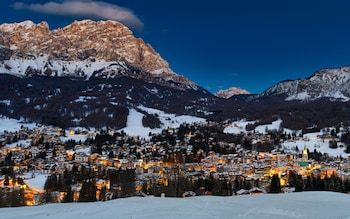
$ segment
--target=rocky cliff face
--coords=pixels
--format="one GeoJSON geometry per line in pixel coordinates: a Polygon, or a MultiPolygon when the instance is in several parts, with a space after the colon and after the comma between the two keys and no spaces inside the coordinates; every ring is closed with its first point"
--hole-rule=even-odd
{"type": "Polygon", "coordinates": [[[63,28],[50,31],[49,26],[46,22],[35,24],[30,21],[18,23],[0,25],[0,73],[6,73],[24,75],[32,75],[30,74],[53,76],[69,76],[90,78],[91,77],[104,77],[106,78],[136,70],[147,73],[154,77],[160,77],[167,81],[173,81],[184,85],[190,88],[198,88],[195,84],[186,78],[173,72],[170,68],[168,63],[148,44],[145,43],[142,39],[134,37],[132,32],[125,26],[116,21],[98,21],[85,20],[81,21],[76,21],[69,25],[63,28]]]}
{"type": "Polygon", "coordinates": [[[285,81],[273,86],[264,92],[263,95],[285,95],[287,100],[314,100],[322,98],[328,98],[336,100],[346,101],[350,101],[350,66],[346,66],[341,68],[327,69],[323,69],[318,71],[313,75],[306,79],[301,79],[290,81],[285,81]]]}

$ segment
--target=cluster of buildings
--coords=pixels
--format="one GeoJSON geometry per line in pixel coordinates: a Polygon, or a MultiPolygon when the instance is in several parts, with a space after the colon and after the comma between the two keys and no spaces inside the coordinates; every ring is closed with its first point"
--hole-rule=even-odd
{"type": "MultiPolygon", "coordinates": [[[[166,142],[154,142],[136,137],[124,135],[118,136],[116,142],[105,142],[101,149],[101,153],[93,153],[92,146],[84,143],[85,139],[93,139],[98,133],[78,132],[70,131],[67,138],[65,131],[59,128],[45,127],[30,129],[22,126],[20,131],[0,133],[0,165],[1,170],[11,167],[16,176],[24,178],[24,182],[29,181],[39,173],[48,175],[53,174],[63,174],[66,169],[70,169],[74,166],[85,166],[97,172],[112,169],[125,169],[130,168],[134,169],[137,177],[136,190],[141,191],[142,187],[140,182],[156,182],[165,185],[176,175],[190,176],[194,180],[200,177],[207,177],[211,176],[217,179],[223,179],[233,182],[238,176],[251,183],[254,188],[254,181],[259,180],[259,187],[251,192],[261,193],[267,189],[273,175],[278,174],[282,186],[288,187],[288,172],[293,171],[305,178],[313,174],[317,174],[322,178],[336,174],[344,180],[350,180],[350,160],[346,158],[339,159],[333,158],[329,161],[318,162],[309,158],[306,147],[299,153],[282,153],[278,151],[260,152],[245,149],[242,145],[225,142],[213,142],[209,144],[221,144],[234,149],[235,153],[221,154],[200,149],[195,151],[189,141],[196,135],[190,132],[185,135],[185,142],[177,140],[175,145],[170,147],[166,142]],[[200,155],[200,160],[195,162],[187,163],[184,157],[195,152],[200,155]],[[83,141],[73,141],[74,145],[67,146],[69,138],[76,139],[80,137],[83,141]],[[183,159],[178,158],[183,155],[183,159]]],[[[35,194],[44,193],[43,188],[34,188],[25,183],[12,182],[5,184],[5,175],[1,175],[0,180],[0,188],[7,190],[9,186],[25,188],[29,204],[35,204],[35,194]]],[[[109,183],[102,180],[96,182],[98,188],[105,186],[110,187],[109,183]]],[[[165,132],[176,136],[177,129],[172,129],[165,132]]],[[[269,136],[262,138],[260,134],[259,141],[270,140],[269,136]]]]}

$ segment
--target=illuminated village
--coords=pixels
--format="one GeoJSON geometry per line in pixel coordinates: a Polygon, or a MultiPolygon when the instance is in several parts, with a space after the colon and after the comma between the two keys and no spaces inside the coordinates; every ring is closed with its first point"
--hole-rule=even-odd
{"type": "MultiPolygon", "coordinates": [[[[222,125],[214,123],[184,124],[177,128],[170,128],[159,134],[150,134],[149,139],[127,135],[123,132],[115,132],[107,129],[92,132],[73,130],[65,130],[51,127],[29,128],[22,126],[20,130],[15,132],[4,132],[0,137],[0,153],[1,175],[0,179],[1,197],[0,203],[3,207],[10,206],[37,205],[49,202],[66,202],[103,201],[117,198],[137,196],[184,197],[198,195],[217,195],[224,196],[254,194],[291,192],[317,190],[329,190],[346,193],[350,191],[350,161],[347,157],[339,156],[335,157],[312,151],[304,145],[296,145],[294,150],[285,150],[278,145],[285,141],[294,142],[302,137],[288,135],[274,131],[263,134],[252,133],[222,134],[222,125]],[[274,177],[278,179],[277,185],[273,185],[274,177]]],[[[341,141],[330,136],[319,136],[324,141],[341,141]]]]}

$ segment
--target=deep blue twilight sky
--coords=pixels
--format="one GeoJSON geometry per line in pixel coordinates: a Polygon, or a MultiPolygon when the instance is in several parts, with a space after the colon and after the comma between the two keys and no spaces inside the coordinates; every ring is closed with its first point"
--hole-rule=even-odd
{"type": "Polygon", "coordinates": [[[346,0],[219,0],[212,1],[170,0],[103,0],[99,1],[87,0],[2,0],[0,10],[0,23],[20,22],[26,20],[31,20],[36,23],[47,21],[52,29],[66,26],[75,20],[90,19],[97,20],[106,19],[117,20],[127,25],[134,32],[135,36],[143,38],[147,42],[169,62],[172,69],[177,73],[183,75],[212,92],[233,86],[242,88],[254,93],[260,93],[282,80],[308,77],[321,68],[338,67],[350,64],[350,1],[346,0]]]}

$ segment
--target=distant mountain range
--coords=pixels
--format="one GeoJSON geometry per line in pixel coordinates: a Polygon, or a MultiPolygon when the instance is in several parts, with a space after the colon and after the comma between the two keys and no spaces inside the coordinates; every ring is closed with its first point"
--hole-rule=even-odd
{"type": "MultiPolygon", "coordinates": [[[[349,115],[350,109],[349,103],[350,93],[349,81],[350,75],[350,66],[337,69],[322,69],[309,78],[282,82],[268,89],[261,94],[254,95],[242,89],[234,88],[220,91],[214,95],[195,83],[171,70],[168,63],[148,44],[139,38],[135,38],[128,28],[116,21],[98,21],[84,20],[75,22],[61,29],[51,30],[46,22],[35,24],[31,21],[0,25],[0,114],[11,117],[21,117],[38,122],[65,127],[76,126],[99,127],[108,126],[116,128],[124,128],[129,109],[139,109],[140,105],[172,113],[193,115],[218,121],[247,118],[262,122],[282,118],[284,126],[297,129],[312,127],[324,127],[350,121],[349,115]]],[[[144,112],[146,126],[159,126],[157,116],[144,112]]]]}

